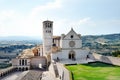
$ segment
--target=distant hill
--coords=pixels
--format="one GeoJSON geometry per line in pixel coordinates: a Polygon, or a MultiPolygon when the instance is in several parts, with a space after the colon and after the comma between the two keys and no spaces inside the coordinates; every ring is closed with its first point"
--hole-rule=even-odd
{"type": "Polygon", "coordinates": [[[92,35],[82,36],[82,39],[83,43],[90,42],[104,42],[102,43],[106,42],[119,41],[120,41],[120,33],[116,34],[112,34],[104,35],[92,35]]]}
{"type": "Polygon", "coordinates": [[[120,32],[119,34],[115,34],[101,35],[96,35],[92,36],[94,35],[82,36],[82,43],[83,47],[87,47],[92,50],[93,50],[98,53],[104,55],[106,55],[111,56],[112,54],[112,52],[120,50],[120,32]]]}
{"type": "Polygon", "coordinates": [[[43,40],[39,37],[34,37],[22,36],[10,36],[6,37],[0,37],[0,41],[5,40],[9,41],[10,39],[10,41],[13,40],[17,41],[26,40],[41,40],[39,41],[43,40]]]}
{"type": "MultiPolygon", "coordinates": [[[[85,42],[94,42],[92,41],[101,42],[105,42],[112,41],[116,41],[120,40],[120,33],[116,34],[112,34],[104,35],[90,35],[82,36],[82,41],[85,42]]],[[[41,37],[36,36],[36,37],[20,36],[9,36],[7,37],[0,37],[0,40],[9,40],[7,41],[12,40],[40,40],[41,41],[42,40],[41,37]]]]}

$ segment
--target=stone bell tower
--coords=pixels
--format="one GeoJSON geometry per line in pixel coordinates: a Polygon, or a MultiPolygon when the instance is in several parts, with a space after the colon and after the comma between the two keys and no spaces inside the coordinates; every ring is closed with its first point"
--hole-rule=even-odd
{"type": "Polygon", "coordinates": [[[45,20],[47,21],[43,21],[43,49],[44,53],[43,51],[44,55],[45,56],[46,56],[50,55],[52,48],[52,44],[53,30],[53,21],[51,21],[45,20]]]}

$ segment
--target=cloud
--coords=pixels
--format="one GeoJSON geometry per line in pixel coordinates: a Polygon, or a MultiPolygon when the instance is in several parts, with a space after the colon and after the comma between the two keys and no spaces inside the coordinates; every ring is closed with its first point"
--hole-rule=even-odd
{"type": "Polygon", "coordinates": [[[19,13],[14,10],[8,10],[0,11],[0,37],[1,35],[3,36],[18,35],[27,35],[31,36],[42,35],[41,32],[42,34],[42,22],[44,18],[43,16],[44,14],[48,14],[50,10],[54,10],[60,8],[61,8],[62,4],[62,0],[56,0],[52,2],[48,2],[44,5],[40,5],[33,8],[31,10],[27,15],[22,14],[22,12],[20,13],[19,11],[19,13]]]}
{"type": "MultiPolygon", "coordinates": [[[[94,19],[90,16],[89,18],[89,16],[81,18],[82,16],[75,19],[74,16],[77,16],[79,15],[74,15],[75,13],[74,11],[72,14],[73,16],[72,16],[68,14],[66,15],[68,8],[70,7],[65,5],[67,4],[72,5],[70,4],[74,2],[75,1],[71,0],[71,2],[68,0],[52,0],[52,2],[47,2],[43,5],[36,6],[32,6],[32,7],[29,12],[25,11],[21,12],[19,12],[13,8],[12,10],[8,8],[10,10],[0,10],[0,37],[1,35],[5,36],[16,35],[38,36],[42,36],[42,21],[46,20],[48,18],[50,20],[54,21],[54,35],[60,35],[60,34],[69,32],[72,26],[74,30],[78,33],[85,34],[89,34],[100,33],[103,32],[104,29],[106,34],[106,30],[110,28],[109,27],[111,27],[111,31],[112,30],[120,32],[118,28],[120,24],[120,20],[103,21],[103,20],[94,21],[94,19]],[[118,26],[115,29],[117,30],[112,29],[113,26],[118,26]],[[63,13],[63,11],[67,11],[66,12],[63,13]],[[108,27],[106,27],[107,25],[108,27]],[[101,29],[101,32],[100,31],[101,29]]],[[[72,9],[71,11],[73,11],[72,9]]]]}
{"type": "Polygon", "coordinates": [[[36,7],[33,8],[30,15],[31,16],[33,17],[40,13],[40,14],[46,11],[47,11],[60,8],[62,7],[62,0],[56,0],[53,2],[49,2],[44,5],[40,5],[36,7]]]}
{"type": "Polygon", "coordinates": [[[86,31],[91,30],[96,27],[97,24],[94,22],[94,19],[93,21],[91,17],[86,17],[81,19],[76,20],[64,19],[66,18],[62,19],[60,18],[56,20],[54,20],[54,33],[55,35],[59,35],[63,33],[65,33],[65,34],[69,32],[72,27],[77,33],[86,34],[85,32],[88,32],[86,31]]]}
{"type": "Polygon", "coordinates": [[[85,18],[84,18],[80,20],[79,21],[80,24],[84,24],[90,22],[91,18],[89,17],[85,18]]]}
{"type": "Polygon", "coordinates": [[[0,14],[0,23],[6,20],[13,18],[15,18],[15,12],[12,10],[3,10],[5,11],[1,11],[0,14]]]}

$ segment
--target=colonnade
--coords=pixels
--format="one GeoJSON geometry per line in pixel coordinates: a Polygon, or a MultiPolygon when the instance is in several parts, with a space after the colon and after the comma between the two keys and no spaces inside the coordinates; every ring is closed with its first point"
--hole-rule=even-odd
{"type": "Polygon", "coordinates": [[[5,76],[8,75],[8,74],[13,72],[16,71],[16,68],[12,67],[10,67],[6,69],[1,69],[0,72],[0,79],[5,76]]]}

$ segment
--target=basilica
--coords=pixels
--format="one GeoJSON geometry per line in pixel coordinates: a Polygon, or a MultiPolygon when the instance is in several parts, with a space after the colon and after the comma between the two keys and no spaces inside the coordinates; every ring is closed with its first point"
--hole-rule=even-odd
{"type": "Polygon", "coordinates": [[[39,45],[31,49],[27,49],[25,50],[21,53],[14,59],[12,61],[12,65],[18,69],[19,70],[27,70],[33,68],[44,68],[49,64],[52,62],[59,62],[63,64],[73,64],[88,63],[86,62],[85,62],[87,58],[88,56],[89,58],[89,53],[90,53],[89,49],[84,49],[82,46],[81,34],[77,34],[72,27],[71,30],[66,34],[61,34],[61,36],[54,36],[53,33],[53,21],[45,20],[47,21],[43,21],[43,44],[41,45],[39,45]]]}

